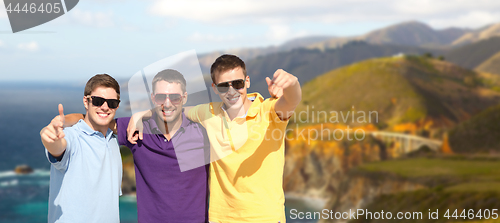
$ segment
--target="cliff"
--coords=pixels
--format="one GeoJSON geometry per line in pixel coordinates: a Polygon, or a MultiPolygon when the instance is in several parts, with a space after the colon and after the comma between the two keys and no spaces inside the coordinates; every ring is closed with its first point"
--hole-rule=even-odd
{"type": "Polygon", "coordinates": [[[122,193],[125,194],[131,194],[135,193],[136,189],[135,172],[133,158],[132,154],[129,148],[125,146],[120,146],[120,150],[122,158],[123,169],[122,186],[122,193]]]}

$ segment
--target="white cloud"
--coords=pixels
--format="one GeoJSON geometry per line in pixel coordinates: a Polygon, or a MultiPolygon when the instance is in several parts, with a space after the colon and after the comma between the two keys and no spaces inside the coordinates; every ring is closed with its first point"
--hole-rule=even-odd
{"type": "Polygon", "coordinates": [[[206,34],[202,34],[198,32],[196,32],[194,33],[188,37],[188,40],[194,42],[225,42],[234,41],[240,38],[237,37],[241,37],[241,35],[235,36],[237,35],[222,35],[206,34]]]}
{"type": "Polygon", "coordinates": [[[484,25],[496,23],[500,22],[500,13],[496,12],[495,13],[482,11],[473,11],[466,14],[459,16],[455,18],[447,18],[431,20],[429,22],[430,25],[434,27],[441,27],[439,28],[449,27],[453,25],[461,27],[470,27],[477,28],[484,25]],[[458,23],[460,25],[454,25],[458,23]]]}
{"type": "Polygon", "coordinates": [[[315,0],[276,0],[272,1],[266,0],[214,0],[210,1],[202,0],[155,0],[149,9],[150,13],[154,15],[192,20],[215,24],[228,23],[258,23],[275,24],[297,22],[315,22],[334,23],[357,22],[374,22],[378,21],[391,22],[408,20],[437,21],[436,25],[458,26],[479,27],[486,24],[482,23],[497,19],[496,15],[500,10],[500,1],[484,0],[456,0],[452,1],[436,0],[337,0],[333,1],[315,0]],[[482,20],[475,22],[471,20],[478,17],[482,20]]]}
{"type": "Polygon", "coordinates": [[[307,36],[308,33],[305,31],[293,31],[289,26],[280,24],[280,25],[270,25],[267,33],[266,36],[269,40],[276,41],[283,41],[296,38],[301,37],[307,36]]]}
{"type": "Polygon", "coordinates": [[[5,45],[3,41],[1,39],[0,41],[0,47],[3,47],[5,45]]]}
{"type": "Polygon", "coordinates": [[[39,50],[39,46],[37,42],[33,41],[26,43],[22,43],[18,44],[18,49],[20,49],[26,51],[35,52],[39,50]]]}
{"type": "Polygon", "coordinates": [[[71,13],[71,20],[79,24],[92,27],[105,28],[114,26],[115,24],[113,20],[113,12],[99,12],[83,11],[78,9],[74,9],[71,13]]]}

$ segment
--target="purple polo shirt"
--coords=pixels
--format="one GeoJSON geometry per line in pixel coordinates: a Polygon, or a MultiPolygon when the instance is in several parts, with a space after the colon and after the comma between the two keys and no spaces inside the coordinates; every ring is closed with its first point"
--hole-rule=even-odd
{"type": "Polygon", "coordinates": [[[200,124],[188,120],[182,112],[182,123],[180,128],[174,135],[170,141],[165,138],[154,121],[155,115],[147,121],[143,121],[144,131],[143,140],[140,140],[134,145],[127,141],[126,131],[130,117],[116,118],[119,144],[126,146],[132,150],[135,166],[138,220],[141,223],[160,222],[191,223],[208,221],[208,183],[208,165],[201,163],[205,158],[210,147],[206,131],[200,124]],[[203,160],[195,163],[197,167],[182,171],[179,164],[178,156],[187,157],[179,153],[187,154],[195,160],[203,160]]]}

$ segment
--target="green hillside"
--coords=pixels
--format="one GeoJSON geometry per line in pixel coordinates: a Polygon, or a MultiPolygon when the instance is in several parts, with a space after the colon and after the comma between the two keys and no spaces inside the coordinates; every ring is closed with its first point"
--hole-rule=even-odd
{"type": "Polygon", "coordinates": [[[453,151],[470,153],[481,152],[486,153],[491,151],[500,152],[500,105],[496,105],[480,113],[463,123],[462,123],[450,131],[449,138],[450,145],[453,151]]]}
{"type": "Polygon", "coordinates": [[[500,51],[482,63],[478,66],[477,66],[475,70],[482,72],[485,72],[495,74],[499,74],[500,76],[500,51]]]}
{"type": "MultiPolygon", "coordinates": [[[[319,124],[311,122],[311,115],[315,114],[317,118],[319,111],[325,111],[329,115],[333,111],[341,112],[356,111],[355,123],[350,117],[347,123],[364,125],[356,118],[362,115],[377,112],[380,124],[384,126],[407,122],[412,122],[424,119],[431,119],[438,125],[449,126],[457,123],[500,101],[500,93],[487,88],[482,82],[486,82],[477,73],[446,62],[417,56],[401,56],[385,58],[371,59],[330,71],[318,77],[303,85],[303,99],[296,112],[302,120],[309,118],[309,124],[319,124]],[[305,117],[308,110],[309,117],[305,117]]],[[[341,118],[339,123],[343,123],[341,118]]]]}
{"type": "MultiPolygon", "coordinates": [[[[423,213],[419,219],[394,220],[389,221],[380,219],[367,219],[363,217],[348,222],[463,222],[465,218],[445,217],[446,210],[451,210],[449,217],[453,214],[454,210],[459,210],[458,215],[464,210],[474,210],[475,215],[480,210],[497,208],[500,204],[500,183],[499,170],[500,164],[499,160],[483,159],[460,159],[460,157],[451,157],[447,158],[422,158],[416,159],[394,160],[383,162],[375,162],[362,165],[351,172],[351,177],[356,175],[366,176],[378,179],[395,179],[402,178],[414,183],[428,186],[424,189],[379,195],[364,207],[372,212],[379,212],[383,211],[395,213],[400,212],[419,212],[423,213]],[[429,220],[428,215],[429,210],[435,211],[439,209],[439,218],[429,220]]],[[[475,216],[475,220],[483,219],[475,216]]],[[[498,222],[496,221],[484,221],[488,222],[498,222]]]]}

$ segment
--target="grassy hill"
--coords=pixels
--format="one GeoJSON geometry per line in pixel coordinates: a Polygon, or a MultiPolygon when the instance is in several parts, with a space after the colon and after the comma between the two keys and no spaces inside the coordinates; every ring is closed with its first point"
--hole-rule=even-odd
{"type": "MultiPolygon", "coordinates": [[[[413,122],[424,119],[432,119],[436,125],[445,126],[450,126],[466,119],[482,110],[499,102],[500,94],[484,85],[485,80],[477,73],[460,67],[447,62],[418,56],[394,56],[394,57],[371,59],[330,71],[318,77],[303,85],[303,98],[295,113],[300,115],[302,121],[305,115],[319,115],[318,111],[326,111],[327,115],[334,111],[341,112],[356,111],[356,114],[363,115],[360,111],[366,113],[377,111],[379,123],[384,126],[407,122],[413,122]]],[[[350,117],[346,123],[360,124],[356,117],[354,123],[350,117]]]]}
{"type": "Polygon", "coordinates": [[[475,70],[479,71],[484,72],[495,74],[499,74],[500,76],[500,51],[482,63],[478,66],[477,66],[475,70]]]}
{"type": "Polygon", "coordinates": [[[500,152],[500,105],[496,105],[480,113],[463,123],[462,123],[450,131],[449,138],[450,145],[454,152],[459,152],[471,153],[480,152],[489,152],[491,151],[500,152]]]}
{"type": "MultiPolygon", "coordinates": [[[[500,205],[500,178],[498,177],[500,164],[499,160],[463,159],[457,159],[457,156],[447,158],[425,158],[387,161],[370,163],[362,165],[353,171],[358,175],[378,177],[386,177],[390,175],[395,175],[416,183],[428,185],[428,188],[404,192],[385,194],[377,197],[364,207],[372,212],[389,211],[393,213],[402,212],[422,212],[424,217],[419,219],[391,220],[395,222],[463,222],[464,218],[448,218],[444,217],[446,210],[450,209],[449,217],[456,208],[459,216],[463,209],[468,210],[473,209],[475,214],[480,210],[496,208],[500,205]],[[430,210],[439,210],[439,218],[430,220],[427,214],[430,210]]],[[[387,222],[387,220],[381,220],[360,218],[349,222],[387,222]]],[[[479,217],[473,217],[477,222],[481,222],[479,217]]],[[[488,222],[499,222],[497,221],[484,221],[488,222]]]]}

